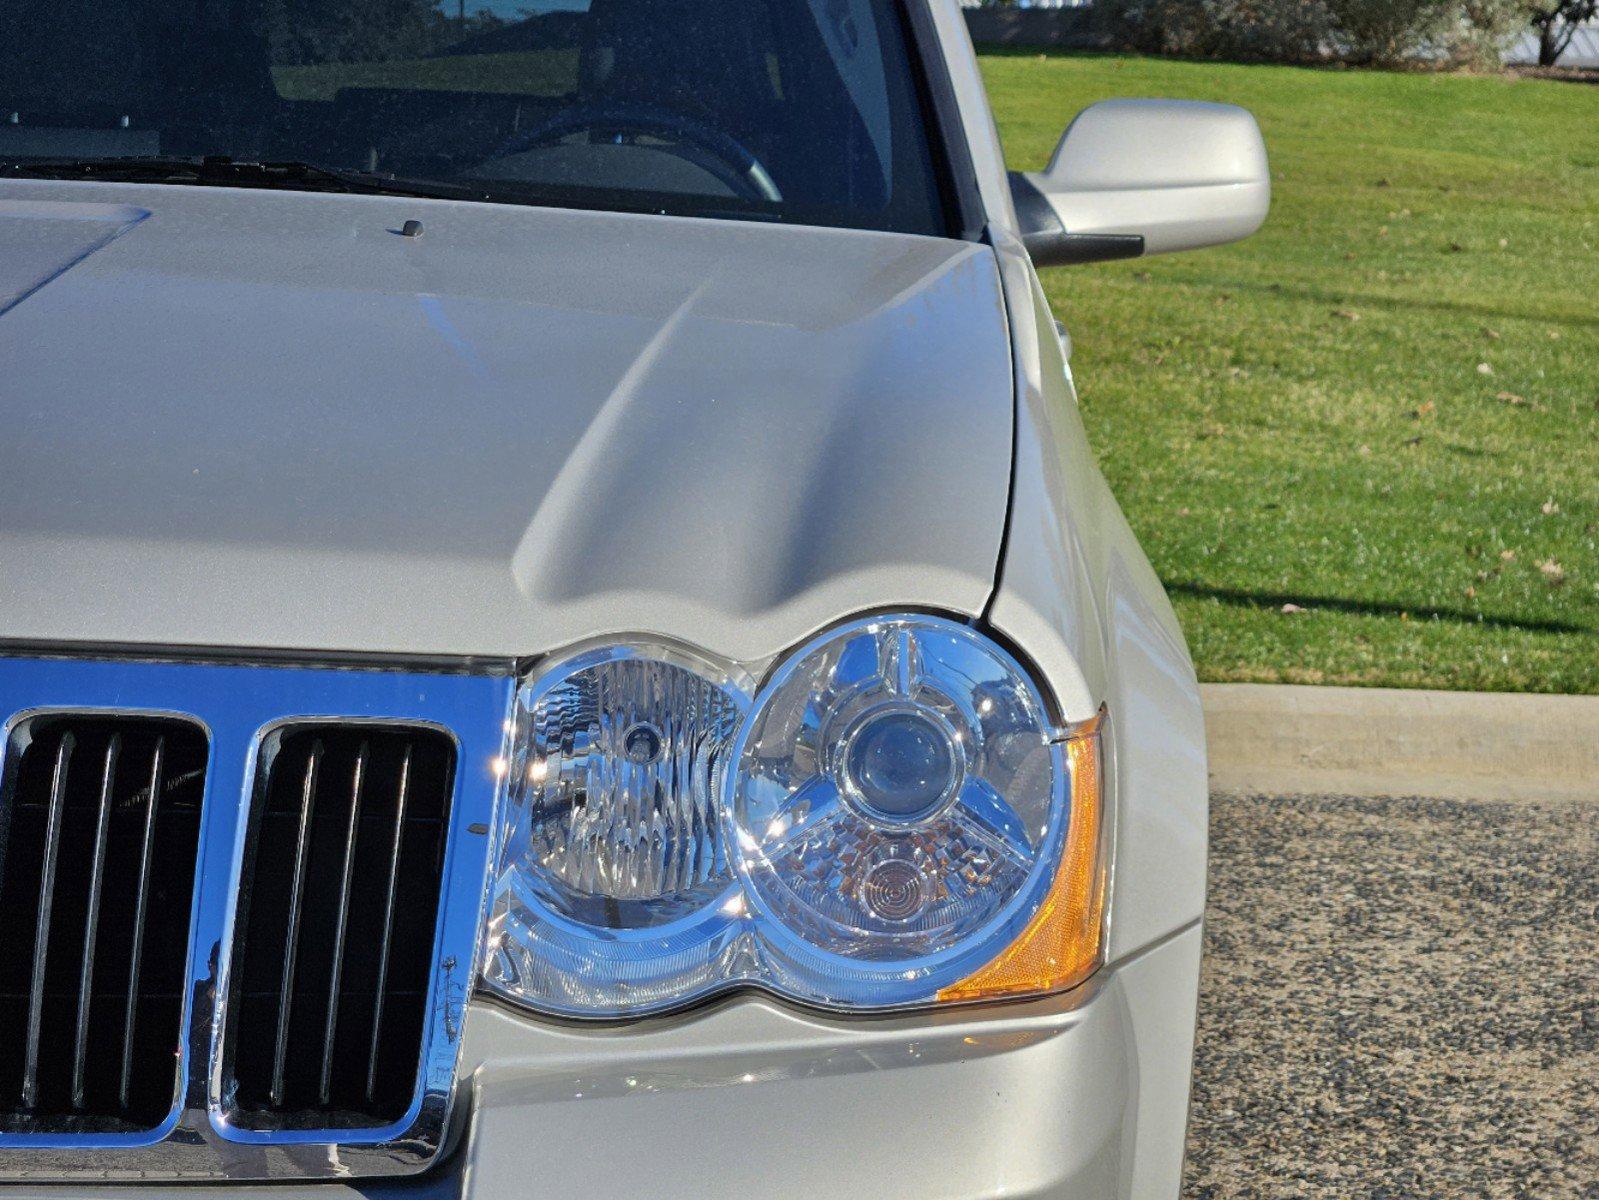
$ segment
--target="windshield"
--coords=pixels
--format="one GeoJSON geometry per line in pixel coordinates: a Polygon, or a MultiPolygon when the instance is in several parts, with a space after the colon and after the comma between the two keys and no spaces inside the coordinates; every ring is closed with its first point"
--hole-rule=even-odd
{"type": "MultiPolygon", "coordinates": [[[[58,173],[66,160],[80,160],[78,178],[110,178],[131,159],[219,156],[243,163],[305,163],[349,175],[444,185],[483,199],[787,221],[946,235],[948,227],[896,0],[490,0],[162,0],[0,0],[0,158],[9,175],[58,173]]],[[[225,182],[234,186],[304,186],[305,174],[173,175],[175,182],[225,182]]]]}

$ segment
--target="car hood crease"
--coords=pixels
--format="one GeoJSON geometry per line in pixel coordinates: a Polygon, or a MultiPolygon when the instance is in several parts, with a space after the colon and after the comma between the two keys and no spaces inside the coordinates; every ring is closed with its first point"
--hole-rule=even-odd
{"type": "Polygon", "coordinates": [[[976,244],[894,234],[392,198],[184,187],[12,181],[0,187],[0,250],[13,266],[0,281],[0,411],[0,634],[5,640],[457,655],[525,655],[629,629],[696,642],[756,662],[817,626],[867,608],[907,605],[979,613],[992,587],[1010,475],[1012,379],[1002,300],[991,252],[976,244]],[[421,238],[397,234],[406,219],[423,221],[421,238]]]}

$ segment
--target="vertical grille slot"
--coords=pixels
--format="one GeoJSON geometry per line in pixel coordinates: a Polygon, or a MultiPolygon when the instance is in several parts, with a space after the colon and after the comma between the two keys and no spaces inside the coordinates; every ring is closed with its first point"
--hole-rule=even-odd
{"type": "Polygon", "coordinates": [[[208,747],[204,732],[184,720],[44,714],[20,721],[9,738],[0,790],[0,1129],[9,1132],[134,1132],[159,1127],[179,1100],[178,1066],[192,903],[208,747]]]}
{"type": "Polygon", "coordinates": [[[239,903],[224,1070],[234,1124],[259,1130],[376,1128],[403,1118],[416,1094],[445,855],[447,822],[455,769],[453,741],[435,730],[378,726],[314,725],[278,731],[262,747],[239,903]]]}

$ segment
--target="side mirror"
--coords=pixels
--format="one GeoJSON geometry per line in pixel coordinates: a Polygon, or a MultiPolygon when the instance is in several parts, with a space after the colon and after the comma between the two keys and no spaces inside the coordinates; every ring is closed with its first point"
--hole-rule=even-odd
{"type": "Polygon", "coordinates": [[[1012,190],[1026,246],[1037,266],[1090,262],[1221,245],[1248,237],[1261,226],[1269,209],[1270,185],[1266,148],[1254,116],[1240,106],[1186,101],[1118,99],[1096,103],[1078,115],[1065,132],[1047,169],[1041,173],[1011,173],[1012,190]]]}

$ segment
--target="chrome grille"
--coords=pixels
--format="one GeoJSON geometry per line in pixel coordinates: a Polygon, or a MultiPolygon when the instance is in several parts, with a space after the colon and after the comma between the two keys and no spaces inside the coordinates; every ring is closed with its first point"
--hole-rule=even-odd
{"type": "Polygon", "coordinates": [[[177,1104],[185,969],[207,751],[205,734],[190,723],[172,720],[36,714],[11,729],[0,809],[0,1128],[23,1131],[60,1126],[86,1131],[150,1130],[159,1126],[177,1104]]]}
{"type": "Polygon", "coordinates": [[[263,746],[236,927],[232,1028],[252,1033],[231,1038],[225,1070],[237,1125],[260,1129],[308,1127],[350,1129],[387,1125],[404,1115],[414,1092],[445,843],[444,830],[454,773],[453,748],[447,736],[433,730],[323,725],[275,731],[263,746]]]}
{"type": "Polygon", "coordinates": [[[486,902],[489,840],[515,676],[512,663],[464,664],[457,672],[0,654],[0,747],[0,1126],[0,1182],[182,1182],[394,1177],[426,1170],[447,1150],[463,1025],[486,902]],[[320,741],[280,1088],[273,1094],[279,1023],[255,1017],[256,951],[266,944],[266,986],[274,1015],[283,995],[287,907],[261,898],[283,873],[292,878],[307,767],[320,741]],[[269,814],[281,771],[290,860],[255,839],[257,814],[269,814]],[[139,961],[127,1103],[120,1094],[131,962],[139,961]],[[143,917],[137,898],[158,743],[161,759],[143,917]],[[34,1086],[24,1104],[33,1010],[38,1009],[34,1086]],[[47,932],[39,939],[41,898],[49,894],[47,932]],[[276,910],[277,933],[252,932],[276,910]],[[358,806],[353,774],[366,744],[358,806]],[[53,836],[55,875],[44,887],[53,836]]]}

